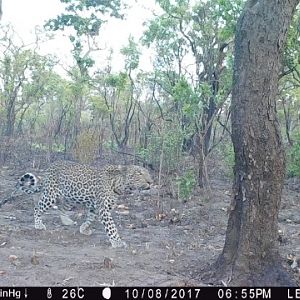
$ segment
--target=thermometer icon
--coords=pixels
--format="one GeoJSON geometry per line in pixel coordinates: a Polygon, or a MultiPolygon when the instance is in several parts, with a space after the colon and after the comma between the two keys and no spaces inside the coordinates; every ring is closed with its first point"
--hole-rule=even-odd
{"type": "Polygon", "coordinates": [[[51,288],[48,288],[47,291],[47,298],[50,299],[52,298],[52,293],[51,288]]]}

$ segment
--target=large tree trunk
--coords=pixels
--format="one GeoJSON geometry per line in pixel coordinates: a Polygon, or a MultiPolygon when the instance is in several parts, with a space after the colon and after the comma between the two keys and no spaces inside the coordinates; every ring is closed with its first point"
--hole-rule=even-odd
{"type": "Polygon", "coordinates": [[[226,235],[226,239],[223,251],[217,262],[220,271],[228,274],[231,279],[230,284],[237,285],[292,285],[293,281],[282,265],[278,249],[278,215],[281,199],[285,166],[284,151],[282,145],[276,114],[276,100],[278,89],[278,78],[281,58],[290,22],[299,0],[248,0],[237,25],[235,44],[234,84],[232,98],[232,138],[235,154],[235,176],[233,188],[233,196],[226,235]]]}

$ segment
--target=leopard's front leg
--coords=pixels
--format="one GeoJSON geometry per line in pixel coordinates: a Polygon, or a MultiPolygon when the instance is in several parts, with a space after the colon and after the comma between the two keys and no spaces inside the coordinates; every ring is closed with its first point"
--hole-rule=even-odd
{"type": "Polygon", "coordinates": [[[106,207],[104,207],[100,209],[99,214],[100,220],[104,226],[105,228],[106,233],[113,248],[125,247],[127,246],[125,242],[122,241],[119,235],[115,224],[111,216],[110,210],[106,207]]]}
{"type": "Polygon", "coordinates": [[[91,230],[91,225],[96,219],[96,215],[94,211],[95,210],[89,210],[87,215],[87,219],[80,227],[80,233],[86,235],[91,235],[93,232],[92,228],[91,230]]]}

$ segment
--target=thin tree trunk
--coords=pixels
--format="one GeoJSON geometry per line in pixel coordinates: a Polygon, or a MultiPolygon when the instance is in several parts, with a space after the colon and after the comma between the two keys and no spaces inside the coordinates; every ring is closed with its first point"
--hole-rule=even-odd
{"type": "Polygon", "coordinates": [[[2,0],[0,0],[0,21],[2,18],[3,13],[2,6],[2,0]]]}
{"type": "Polygon", "coordinates": [[[14,100],[10,100],[6,109],[6,122],[5,131],[5,135],[10,137],[13,136],[14,132],[15,122],[15,100],[13,99],[14,100]]]}
{"type": "Polygon", "coordinates": [[[290,127],[291,123],[290,111],[289,107],[287,111],[286,106],[286,99],[282,99],[282,103],[284,114],[285,126],[285,130],[287,139],[290,146],[293,146],[293,141],[290,136],[291,126],[290,127]]]}

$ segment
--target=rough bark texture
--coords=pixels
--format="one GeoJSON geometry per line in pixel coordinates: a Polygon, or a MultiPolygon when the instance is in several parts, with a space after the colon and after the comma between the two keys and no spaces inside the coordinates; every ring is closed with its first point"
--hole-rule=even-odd
{"type": "Polygon", "coordinates": [[[277,240],[278,236],[278,214],[283,184],[285,164],[284,154],[276,114],[276,100],[278,88],[278,78],[282,52],[290,22],[299,0],[249,0],[246,5],[237,25],[235,46],[234,83],[232,98],[232,137],[235,153],[235,176],[233,188],[233,196],[226,235],[226,239],[223,251],[216,264],[223,275],[227,273],[230,285],[292,285],[293,281],[283,267],[278,252],[277,240]]]}

